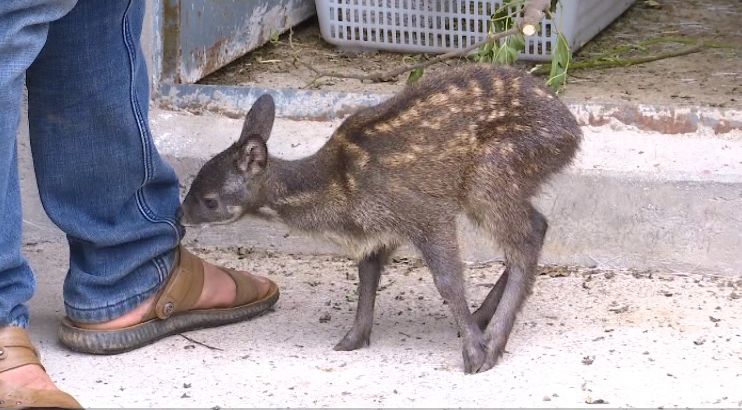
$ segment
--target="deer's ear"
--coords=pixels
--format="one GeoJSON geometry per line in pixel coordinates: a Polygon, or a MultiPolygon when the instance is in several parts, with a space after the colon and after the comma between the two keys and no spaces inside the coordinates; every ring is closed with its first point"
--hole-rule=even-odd
{"type": "Polygon", "coordinates": [[[237,162],[238,168],[245,174],[252,176],[258,175],[265,171],[268,158],[267,145],[260,135],[252,134],[247,137],[244,142],[240,140],[240,157],[237,162]]]}
{"type": "Polygon", "coordinates": [[[266,142],[269,138],[273,126],[275,114],[275,105],[272,97],[268,94],[264,94],[256,100],[252,107],[246,116],[240,138],[240,142],[246,142],[249,137],[253,135],[258,135],[266,142]]]}

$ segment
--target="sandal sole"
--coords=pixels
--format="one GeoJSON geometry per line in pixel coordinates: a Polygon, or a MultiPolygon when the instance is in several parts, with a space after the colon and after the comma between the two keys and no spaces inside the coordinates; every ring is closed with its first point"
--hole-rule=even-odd
{"type": "Polygon", "coordinates": [[[258,316],[266,312],[277,302],[280,293],[277,286],[274,292],[266,298],[243,306],[223,309],[210,309],[186,311],[172,316],[164,320],[156,319],[123,329],[111,330],[92,330],[75,327],[67,318],[63,319],[58,332],[58,338],[63,345],[76,352],[100,355],[110,355],[124,353],[146,346],[166,337],[184,332],[226,325],[244,321],[258,316]]]}

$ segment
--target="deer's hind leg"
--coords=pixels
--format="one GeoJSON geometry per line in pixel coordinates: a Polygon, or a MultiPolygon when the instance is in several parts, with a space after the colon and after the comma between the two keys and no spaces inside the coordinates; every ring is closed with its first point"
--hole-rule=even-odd
{"type": "Polygon", "coordinates": [[[475,320],[482,331],[486,330],[489,323],[494,314],[502,296],[503,295],[509,274],[509,270],[506,268],[503,272],[482,303],[479,307],[473,314],[475,320]]]}
{"type": "Polygon", "coordinates": [[[474,373],[479,372],[486,358],[486,350],[484,334],[475,321],[468,307],[465,292],[463,272],[463,264],[460,258],[455,222],[451,221],[450,225],[438,226],[413,239],[413,243],[420,251],[433,276],[435,285],[442,297],[448,303],[463,339],[463,349],[464,369],[466,373],[474,373]]]}
{"type": "Polygon", "coordinates": [[[506,268],[498,281],[474,315],[481,327],[486,321],[487,358],[480,371],[484,371],[494,366],[503,352],[517,315],[531,291],[536,274],[536,268],[548,224],[545,217],[527,200],[519,200],[504,196],[491,196],[486,206],[480,203],[477,207],[476,221],[485,229],[491,233],[504,251],[506,268]]]}
{"type": "MultiPolygon", "coordinates": [[[[495,312],[504,291],[509,273],[509,269],[506,267],[477,310],[472,314],[475,320],[482,331],[486,329],[495,312]]],[[[486,218],[489,210],[481,211],[475,208],[471,208],[467,210],[466,214],[470,221],[488,234],[492,236],[491,239],[496,243],[496,238],[492,229],[485,226],[485,222],[480,217],[480,213],[486,218]]]]}

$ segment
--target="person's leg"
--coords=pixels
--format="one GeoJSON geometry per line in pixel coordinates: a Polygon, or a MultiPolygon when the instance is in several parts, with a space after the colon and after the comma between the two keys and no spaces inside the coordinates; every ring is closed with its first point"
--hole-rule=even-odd
{"type": "MultiPolygon", "coordinates": [[[[25,72],[37,56],[45,43],[50,22],[60,18],[72,9],[76,0],[2,0],[0,4],[0,303],[0,337],[19,341],[19,332],[11,330],[6,326],[26,328],[30,319],[25,304],[33,294],[35,284],[31,270],[21,254],[21,236],[22,222],[16,144],[23,91],[23,81],[25,72]]],[[[9,359],[0,362],[0,399],[10,392],[16,392],[20,389],[39,389],[50,391],[57,390],[42,368],[34,364],[9,368],[4,363],[14,359],[18,365],[18,358],[13,356],[14,350],[2,353],[9,359]]]]}
{"type": "Polygon", "coordinates": [[[67,316],[77,323],[96,323],[114,319],[135,308],[158,290],[172,268],[174,251],[182,235],[176,219],[179,197],[178,180],[171,167],[160,158],[153,144],[148,124],[148,75],[139,42],[145,2],[124,0],[80,0],[72,11],[50,26],[46,45],[27,73],[31,143],[40,196],[47,214],[67,235],[70,248],[70,269],[63,288],[67,316]]]}
{"type": "Polygon", "coordinates": [[[28,311],[24,304],[32,295],[35,285],[33,276],[27,263],[21,254],[21,241],[22,215],[19,185],[16,142],[20,117],[25,72],[40,52],[47,38],[48,23],[63,16],[74,6],[75,0],[38,0],[34,1],[0,1],[0,108],[0,172],[0,326],[12,325],[23,327],[28,325],[28,311]]]}
{"type": "MultiPolygon", "coordinates": [[[[149,85],[146,67],[139,40],[142,27],[145,4],[144,0],[80,0],[71,12],[51,25],[46,46],[28,71],[29,113],[32,150],[41,199],[49,216],[67,235],[70,246],[70,270],[65,282],[64,297],[68,319],[62,328],[110,329],[129,326],[140,322],[146,316],[163,284],[170,277],[175,261],[175,250],[184,232],[176,219],[179,202],[179,184],[173,169],[160,157],[154,145],[148,123],[149,85]]],[[[193,308],[226,307],[238,299],[235,281],[222,270],[205,263],[203,290],[193,308]]],[[[259,295],[268,293],[272,283],[259,279],[251,280],[259,295]]]]}

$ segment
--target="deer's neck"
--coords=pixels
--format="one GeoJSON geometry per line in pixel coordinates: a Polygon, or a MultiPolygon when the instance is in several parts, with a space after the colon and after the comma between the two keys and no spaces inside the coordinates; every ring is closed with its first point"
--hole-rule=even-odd
{"type": "Polygon", "coordinates": [[[333,180],[336,176],[331,173],[334,168],[332,156],[327,150],[321,150],[315,155],[298,160],[287,160],[271,157],[268,161],[266,180],[266,205],[277,212],[286,223],[298,228],[308,230],[320,230],[334,222],[330,220],[339,218],[340,210],[329,209],[331,203],[338,203],[331,200],[333,193],[333,180]]]}

